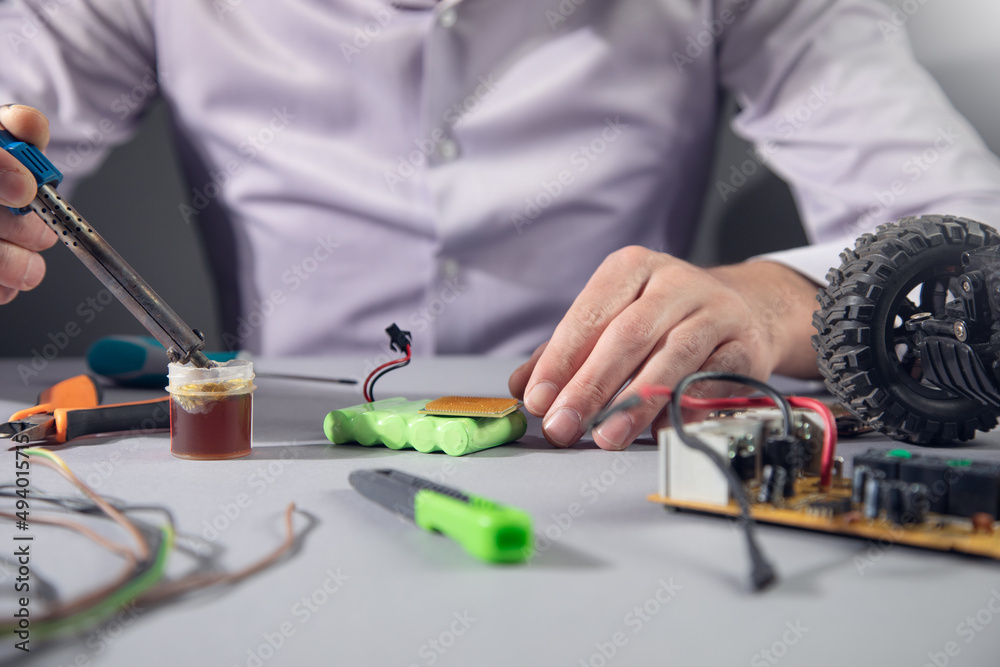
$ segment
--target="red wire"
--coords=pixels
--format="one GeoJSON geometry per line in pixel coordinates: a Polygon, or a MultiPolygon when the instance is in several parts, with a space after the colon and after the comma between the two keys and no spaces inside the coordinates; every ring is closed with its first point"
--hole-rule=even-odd
{"type": "Polygon", "coordinates": [[[824,430],[822,449],[822,463],[820,479],[820,490],[827,490],[831,486],[837,438],[837,430],[836,421],[829,407],[817,399],[809,397],[800,397],[792,396],[787,398],[793,407],[799,407],[810,409],[819,414],[823,422],[824,430]]]}
{"type": "MultiPolygon", "coordinates": [[[[833,464],[836,448],[837,432],[835,419],[828,406],[815,398],[791,396],[787,398],[792,407],[809,409],[819,414],[824,424],[820,485],[821,489],[828,489],[832,482],[833,464]]],[[[776,407],[774,401],[767,397],[734,397],[707,399],[684,395],[681,402],[682,407],[695,410],[715,410],[757,407],[776,407]]],[[[644,399],[654,396],[665,396],[672,399],[673,392],[670,388],[659,385],[648,385],[638,388],[639,396],[644,399]]]]}
{"type": "Polygon", "coordinates": [[[373,370],[365,380],[363,384],[363,396],[366,402],[372,402],[373,398],[369,392],[369,383],[376,374],[383,369],[400,363],[409,361],[411,358],[411,347],[408,343],[406,346],[406,355],[399,359],[387,362],[373,370]]]}

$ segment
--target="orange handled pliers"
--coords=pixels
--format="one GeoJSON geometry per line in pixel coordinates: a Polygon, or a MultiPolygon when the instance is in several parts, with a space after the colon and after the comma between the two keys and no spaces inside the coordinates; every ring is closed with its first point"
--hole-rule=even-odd
{"type": "Polygon", "coordinates": [[[169,396],[137,402],[107,405],[101,405],[102,392],[95,380],[88,375],[80,375],[60,382],[41,392],[36,406],[13,413],[8,422],[0,424],[0,439],[9,438],[19,444],[40,441],[62,443],[84,435],[138,431],[146,431],[169,429],[169,396]]]}

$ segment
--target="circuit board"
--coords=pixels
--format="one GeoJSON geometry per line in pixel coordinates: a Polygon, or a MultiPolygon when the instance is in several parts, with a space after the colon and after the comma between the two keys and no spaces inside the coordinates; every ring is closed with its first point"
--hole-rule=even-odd
{"type": "MultiPolygon", "coordinates": [[[[950,551],[1000,559],[1000,532],[995,521],[984,522],[962,517],[929,513],[923,522],[912,525],[902,525],[889,521],[882,515],[874,519],[866,518],[860,510],[852,508],[844,512],[835,512],[832,507],[849,507],[852,499],[852,484],[850,480],[836,480],[828,491],[819,491],[819,477],[804,477],[795,481],[795,494],[785,499],[780,507],[767,503],[751,502],[751,515],[757,522],[798,528],[942,551],[950,551]]],[[[740,511],[735,499],[724,505],[692,500],[683,500],[652,493],[648,500],[677,509],[730,517],[738,516],[740,511]]]]}

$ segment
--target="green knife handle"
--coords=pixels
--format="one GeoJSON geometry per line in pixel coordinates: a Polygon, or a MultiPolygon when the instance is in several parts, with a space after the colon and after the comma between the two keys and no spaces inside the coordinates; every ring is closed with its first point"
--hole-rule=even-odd
{"type": "Polygon", "coordinates": [[[530,516],[521,510],[497,504],[484,498],[470,495],[467,502],[425,489],[418,492],[414,499],[414,521],[422,528],[442,533],[459,543],[473,556],[488,562],[520,562],[529,559],[533,552],[533,536],[530,516]]]}

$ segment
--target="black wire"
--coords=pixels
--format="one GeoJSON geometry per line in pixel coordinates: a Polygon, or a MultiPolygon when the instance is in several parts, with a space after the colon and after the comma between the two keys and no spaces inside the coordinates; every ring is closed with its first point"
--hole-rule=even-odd
{"type": "Polygon", "coordinates": [[[367,388],[368,396],[373,403],[375,400],[373,390],[376,381],[389,372],[396,370],[408,365],[410,363],[410,359],[408,358],[397,365],[387,367],[373,377],[367,388]]]}
{"type": "Polygon", "coordinates": [[[718,381],[729,382],[749,386],[771,398],[782,413],[783,419],[781,437],[789,437],[794,423],[794,419],[792,409],[786,397],[770,385],[754,378],[734,373],[718,371],[703,371],[688,375],[679,382],[675,388],[673,398],[679,402],[681,396],[691,384],[702,381],[718,381]]]}
{"type": "Polygon", "coordinates": [[[585,432],[598,425],[607,419],[613,414],[639,405],[643,401],[639,395],[634,395],[625,399],[616,405],[607,407],[602,411],[588,424],[584,430],[585,432]]]}
{"type": "MultiPolygon", "coordinates": [[[[65,496],[46,493],[34,487],[30,494],[30,499],[55,505],[67,511],[74,513],[93,515],[103,515],[103,510],[94,502],[84,496],[65,496]]],[[[124,513],[134,512],[153,511],[163,514],[171,526],[176,526],[175,516],[167,507],[153,504],[149,505],[131,505],[119,499],[103,497],[115,509],[124,513]]],[[[0,497],[19,497],[15,491],[17,485],[11,484],[0,484],[0,497]]]]}
{"type": "Polygon", "coordinates": [[[733,382],[753,387],[772,398],[782,411],[784,419],[783,435],[787,436],[791,428],[792,418],[791,408],[786,398],[771,386],[752,378],[731,373],[708,371],[692,374],[682,379],[677,385],[668,407],[671,424],[680,439],[685,445],[703,453],[718,467],[728,481],[730,488],[740,507],[740,522],[744,530],[751,562],[751,575],[754,589],[759,591],[767,587],[776,580],[776,574],[773,567],[765,557],[756,540],[756,525],[750,514],[750,503],[743,484],[727,460],[700,439],[684,430],[681,409],[681,398],[688,387],[696,382],[709,380],[733,382]]]}

